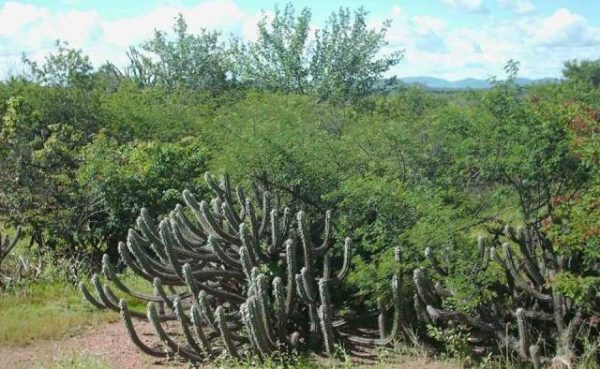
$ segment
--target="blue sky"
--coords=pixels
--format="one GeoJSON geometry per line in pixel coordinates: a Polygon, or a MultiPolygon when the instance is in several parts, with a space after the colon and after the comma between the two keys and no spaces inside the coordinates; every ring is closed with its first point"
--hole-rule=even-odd
{"type": "MultiPolygon", "coordinates": [[[[317,28],[323,25],[329,14],[343,5],[352,8],[363,6],[370,12],[369,21],[374,28],[387,18],[393,21],[387,36],[389,46],[383,51],[405,50],[405,58],[388,74],[402,76],[432,76],[454,80],[464,78],[486,78],[491,75],[502,76],[502,67],[510,58],[521,61],[521,76],[534,78],[559,76],[564,60],[577,58],[600,59],[600,0],[361,0],[329,0],[313,1],[294,1],[296,8],[309,7],[313,12],[312,27],[317,28]]],[[[97,66],[108,59],[118,64],[126,63],[125,52],[128,46],[138,44],[152,35],[154,28],[169,30],[177,13],[183,13],[192,31],[202,28],[216,29],[248,39],[253,39],[256,34],[256,23],[264,10],[269,14],[276,5],[283,6],[286,2],[247,0],[111,0],[96,1],[74,0],[30,0],[26,1],[0,1],[0,73],[6,74],[18,69],[21,52],[39,61],[52,49],[53,41],[59,38],[85,51],[97,66]]]]}

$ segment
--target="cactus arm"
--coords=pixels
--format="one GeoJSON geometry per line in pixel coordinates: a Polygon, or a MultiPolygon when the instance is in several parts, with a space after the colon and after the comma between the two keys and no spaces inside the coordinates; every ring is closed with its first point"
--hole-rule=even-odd
{"type": "Polygon", "coordinates": [[[533,366],[534,369],[542,369],[541,359],[540,358],[539,351],[539,347],[536,345],[531,345],[529,348],[529,353],[531,358],[531,362],[533,366]]]}
{"type": "MultiPolygon", "coordinates": [[[[152,295],[132,290],[124,284],[115,272],[107,254],[104,254],[102,261],[103,265],[102,269],[103,273],[107,279],[111,281],[118,289],[127,294],[131,296],[142,300],[149,301],[161,302],[162,299],[152,295]]],[[[176,295],[181,299],[183,299],[191,297],[191,293],[187,291],[176,295]]],[[[172,296],[169,298],[173,298],[176,296],[172,296]]]]}
{"type": "Polygon", "coordinates": [[[156,311],[155,303],[149,301],[147,309],[147,317],[154,329],[156,334],[161,340],[164,345],[173,352],[178,354],[185,358],[194,362],[199,362],[204,358],[191,350],[187,347],[181,345],[173,340],[169,336],[164,330],[161,324],[156,311]]]}
{"type": "Polygon", "coordinates": [[[182,329],[183,334],[187,341],[189,346],[194,350],[197,355],[201,355],[203,351],[194,339],[192,335],[189,327],[190,323],[189,318],[185,314],[181,302],[178,298],[175,298],[173,303],[175,314],[180,325],[182,329]]]}
{"type": "Polygon", "coordinates": [[[438,305],[438,299],[432,290],[434,289],[431,285],[431,283],[425,274],[424,270],[420,268],[414,269],[413,278],[414,282],[419,296],[423,302],[427,305],[438,305]]]}
{"type": "Polygon", "coordinates": [[[246,302],[246,306],[250,324],[252,328],[253,339],[254,339],[262,355],[267,355],[271,354],[273,348],[272,347],[267,340],[266,333],[264,330],[264,326],[261,322],[259,318],[259,314],[258,310],[256,306],[256,300],[255,296],[250,296],[246,302]]]}
{"type": "Polygon", "coordinates": [[[496,334],[496,328],[488,324],[477,319],[471,317],[461,312],[457,311],[449,311],[436,308],[430,305],[427,305],[426,310],[432,320],[436,321],[439,320],[450,320],[462,322],[469,325],[474,327],[484,332],[492,334],[496,334]]]}
{"type": "Polygon", "coordinates": [[[277,217],[278,211],[274,208],[270,213],[271,237],[271,244],[268,251],[270,255],[276,255],[279,248],[282,242],[282,236],[283,236],[281,232],[279,219],[277,217]]]}
{"type": "Polygon", "coordinates": [[[269,216],[271,209],[271,201],[270,194],[268,191],[264,191],[262,196],[262,200],[261,221],[258,232],[259,237],[263,235],[269,223],[269,216]]]}
{"type": "Polygon", "coordinates": [[[227,242],[238,246],[241,245],[241,241],[235,236],[227,232],[217,221],[213,216],[213,214],[204,200],[200,204],[200,211],[204,219],[208,224],[210,228],[212,234],[217,237],[222,239],[227,242]]]}
{"type": "Polygon", "coordinates": [[[277,325],[277,330],[279,342],[283,344],[287,341],[286,336],[287,329],[286,328],[287,319],[286,318],[285,294],[282,281],[280,277],[274,278],[272,283],[273,287],[274,307],[277,325]]]}
{"type": "Polygon", "coordinates": [[[295,243],[292,239],[288,239],[285,244],[286,246],[287,280],[286,293],[285,314],[286,318],[289,317],[292,312],[294,303],[295,289],[295,276],[297,268],[297,260],[296,247],[295,243]]]}
{"type": "Polygon", "coordinates": [[[105,309],[107,308],[103,303],[99,301],[89,292],[87,288],[83,282],[79,282],[79,288],[82,294],[87,301],[95,307],[99,309],[105,309]]]}
{"type": "Polygon", "coordinates": [[[247,218],[250,223],[250,231],[252,236],[252,240],[258,249],[259,241],[259,225],[256,216],[255,212],[254,207],[250,199],[246,199],[245,210],[247,218]]]}
{"type": "Polygon", "coordinates": [[[526,319],[525,321],[524,310],[521,308],[517,308],[515,316],[516,314],[518,328],[519,340],[518,344],[520,356],[524,359],[527,359],[529,351],[530,343],[526,319]]]}
{"type": "Polygon", "coordinates": [[[173,306],[174,301],[175,297],[169,296],[166,293],[163,288],[161,280],[159,278],[155,278],[153,282],[153,290],[154,294],[159,301],[155,301],[154,299],[148,301],[160,302],[164,303],[170,307],[172,308],[173,306]]]}
{"type": "Polygon", "coordinates": [[[197,336],[203,349],[209,356],[213,356],[213,351],[210,342],[207,338],[204,332],[202,325],[202,316],[199,308],[196,302],[192,305],[191,312],[191,321],[193,325],[197,336]]]}
{"type": "Polygon", "coordinates": [[[199,242],[206,239],[207,235],[198,224],[196,224],[186,215],[183,207],[181,204],[177,204],[174,213],[174,217],[181,226],[182,233],[197,242],[199,242]]]}
{"type": "Polygon", "coordinates": [[[352,242],[350,238],[346,238],[345,241],[344,247],[343,262],[341,270],[338,272],[337,277],[336,277],[338,281],[340,281],[344,280],[347,275],[349,271],[350,267],[351,252],[352,242]]]}
{"type": "Polygon", "coordinates": [[[321,245],[314,250],[317,255],[321,256],[325,255],[332,245],[331,240],[331,220],[332,214],[331,210],[327,210],[325,216],[325,223],[323,235],[323,240],[321,245]]]}
{"type": "Polygon", "coordinates": [[[534,297],[542,301],[548,302],[552,301],[552,296],[543,293],[537,290],[532,287],[525,281],[524,281],[516,268],[510,247],[511,246],[507,243],[502,244],[506,262],[509,271],[513,278],[517,286],[534,297]]]}
{"type": "Polygon", "coordinates": [[[234,344],[227,325],[227,320],[226,315],[222,306],[218,306],[215,312],[216,317],[216,321],[222,340],[229,355],[234,358],[238,358],[239,356],[236,348],[234,344]]]}
{"type": "Polygon", "coordinates": [[[208,244],[216,253],[223,263],[228,265],[228,266],[237,270],[241,269],[240,261],[236,260],[223,249],[219,241],[214,238],[213,236],[209,236],[208,240],[208,244]]]}
{"type": "Polygon", "coordinates": [[[159,357],[161,358],[168,357],[169,353],[165,351],[158,350],[151,348],[142,342],[142,341],[137,334],[133,325],[126,301],[122,298],[119,303],[120,313],[121,319],[132,342],[144,353],[154,357],[159,357]]]}
{"type": "Polygon", "coordinates": [[[306,268],[309,278],[312,279],[313,273],[313,266],[314,260],[312,250],[313,252],[313,247],[309,239],[307,226],[304,211],[299,211],[297,214],[298,232],[299,232],[302,243],[304,255],[304,268],[306,268]]]}
{"type": "Polygon", "coordinates": [[[269,322],[271,321],[270,316],[269,295],[267,289],[267,285],[268,285],[266,277],[264,274],[259,274],[256,279],[255,284],[256,282],[257,311],[258,311],[260,320],[263,325],[263,330],[265,333],[267,340],[271,346],[275,346],[275,341],[271,332],[271,328],[269,322]]]}
{"type": "Polygon", "coordinates": [[[333,355],[335,348],[335,343],[332,322],[333,318],[328,287],[328,279],[320,279],[318,283],[321,303],[318,313],[319,313],[320,323],[325,350],[328,355],[333,355]]]}
{"type": "Polygon", "coordinates": [[[197,300],[199,309],[198,310],[204,320],[215,330],[217,330],[217,328],[215,320],[214,313],[206,295],[206,291],[200,291],[197,300]]]}
{"type": "MultiPolygon", "coordinates": [[[[225,192],[218,182],[217,182],[212,174],[208,171],[206,171],[204,177],[205,181],[211,190],[212,191],[221,199],[223,199],[225,192]]],[[[222,182],[224,182],[224,177],[226,176],[222,177],[222,182]]]]}
{"type": "Polygon", "coordinates": [[[105,307],[112,310],[117,311],[119,311],[118,305],[114,303],[116,302],[110,300],[105,294],[99,279],[99,277],[97,274],[93,274],[92,279],[91,277],[92,284],[94,287],[98,296],[99,296],[100,300],[105,307]]]}

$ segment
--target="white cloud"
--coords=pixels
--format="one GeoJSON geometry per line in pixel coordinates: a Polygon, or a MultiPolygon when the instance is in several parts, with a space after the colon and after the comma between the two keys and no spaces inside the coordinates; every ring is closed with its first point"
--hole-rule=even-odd
{"type": "Polygon", "coordinates": [[[487,13],[488,11],[487,7],[482,3],[482,0],[441,0],[444,4],[452,8],[461,12],[468,13],[487,13]]]}
{"type": "Polygon", "coordinates": [[[23,4],[15,2],[6,2],[0,9],[0,37],[13,37],[18,35],[18,34],[23,28],[41,20],[50,18],[48,10],[43,8],[39,8],[29,4],[23,4]]]}
{"type": "Polygon", "coordinates": [[[498,0],[499,5],[504,8],[508,8],[514,11],[518,15],[530,15],[536,12],[536,8],[533,3],[527,0],[498,0]]]}
{"type": "MultiPolygon", "coordinates": [[[[383,19],[392,18],[392,24],[386,36],[388,44],[383,53],[405,50],[405,59],[389,73],[404,76],[428,75],[451,79],[471,77],[484,78],[491,74],[503,76],[502,68],[509,58],[521,61],[522,75],[529,77],[559,76],[564,60],[576,58],[598,58],[598,46],[600,42],[600,28],[591,25],[586,18],[567,9],[559,9],[544,18],[528,0],[497,0],[499,5],[509,9],[511,17],[488,16],[475,26],[459,26],[451,19],[452,13],[443,17],[434,17],[424,14],[411,14],[412,9],[408,5],[390,6],[386,13],[372,13],[368,20],[369,26],[379,28],[383,19]]],[[[222,30],[225,36],[232,33],[248,40],[255,40],[257,35],[256,23],[262,17],[261,13],[251,14],[244,12],[240,6],[241,0],[207,0],[192,6],[182,6],[176,1],[130,18],[106,19],[98,11],[53,11],[45,7],[11,1],[0,4],[0,76],[18,68],[22,50],[33,60],[40,60],[54,48],[54,41],[59,38],[84,51],[96,66],[109,59],[117,65],[125,65],[127,47],[151,38],[155,28],[171,31],[177,13],[183,13],[191,33],[203,28],[222,30]]],[[[481,0],[442,0],[455,11],[474,13],[488,11],[481,0]]],[[[311,31],[320,26],[311,23],[311,31]]],[[[272,13],[267,12],[267,17],[272,18],[272,13]]]]}
{"type": "Polygon", "coordinates": [[[536,9],[534,4],[528,1],[522,0],[518,0],[515,5],[516,7],[516,13],[520,15],[526,15],[534,13],[536,9]]]}
{"type": "Polygon", "coordinates": [[[600,29],[589,26],[587,20],[583,16],[570,12],[568,9],[562,8],[556,11],[549,17],[544,19],[539,30],[535,35],[535,39],[538,44],[551,47],[570,47],[591,46],[600,44],[600,29]]]}
{"type": "Polygon", "coordinates": [[[6,59],[5,64],[13,64],[20,58],[21,52],[25,52],[32,60],[41,60],[43,56],[53,49],[56,38],[66,41],[72,46],[83,49],[95,65],[111,60],[118,64],[124,63],[126,58],[125,52],[129,46],[137,44],[152,37],[155,29],[171,31],[176,16],[180,13],[184,16],[191,32],[198,32],[200,28],[221,30],[226,34],[232,32],[241,33],[243,25],[255,20],[254,15],[245,14],[233,0],[208,0],[193,6],[161,6],[148,13],[133,17],[110,20],[102,18],[97,11],[63,11],[54,13],[45,7],[13,2],[8,2],[0,6],[0,55],[6,59]]]}

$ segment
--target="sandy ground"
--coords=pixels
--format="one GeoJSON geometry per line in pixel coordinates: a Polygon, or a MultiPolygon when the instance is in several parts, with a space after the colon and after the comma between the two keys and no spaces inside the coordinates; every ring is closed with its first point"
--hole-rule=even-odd
{"type": "MultiPolygon", "coordinates": [[[[154,368],[185,368],[182,363],[171,361],[157,361],[150,357],[139,352],[129,340],[124,328],[120,323],[108,323],[80,335],[62,340],[37,342],[37,343],[21,347],[0,347],[0,369],[42,368],[59,359],[82,353],[88,354],[102,359],[114,368],[125,369],[154,368]]],[[[140,335],[147,343],[154,342],[150,325],[138,322],[135,327],[140,329],[140,335]]]]}
{"type": "MultiPolygon", "coordinates": [[[[153,369],[190,368],[186,363],[171,360],[155,359],[139,352],[129,340],[124,328],[120,323],[108,323],[77,336],[62,340],[38,342],[27,346],[19,347],[0,347],[0,369],[21,369],[44,368],[56,360],[82,353],[98,357],[116,369],[153,369]]],[[[448,363],[435,361],[425,358],[399,357],[385,364],[377,363],[371,360],[358,359],[361,368],[366,368],[439,369],[452,369],[456,367],[448,363]]],[[[149,345],[154,345],[158,344],[148,323],[136,322],[136,328],[142,339],[149,345]]],[[[324,359],[317,359],[326,367],[333,367],[324,359]]]]}

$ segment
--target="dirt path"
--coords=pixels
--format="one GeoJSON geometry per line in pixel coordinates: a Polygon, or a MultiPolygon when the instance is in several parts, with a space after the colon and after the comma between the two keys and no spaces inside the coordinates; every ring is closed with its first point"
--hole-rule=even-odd
{"type": "MultiPolygon", "coordinates": [[[[31,369],[46,368],[54,362],[59,359],[79,354],[89,355],[97,358],[109,364],[112,369],[175,369],[190,368],[185,363],[169,360],[155,359],[141,353],[136,348],[130,341],[123,326],[119,323],[108,323],[87,331],[81,335],[62,340],[38,342],[27,346],[19,347],[0,347],[0,369],[31,369]]],[[[385,364],[376,364],[372,361],[368,364],[358,358],[358,367],[371,369],[388,368],[417,369],[453,369],[457,367],[445,362],[438,362],[430,359],[401,356],[393,359],[385,364]]],[[[152,332],[152,327],[146,322],[136,322],[136,329],[141,338],[149,345],[158,344],[152,332]]],[[[338,367],[324,360],[317,359],[325,367],[338,367]]]]}
{"type": "MultiPolygon", "coordinates": [[[[171,361],[158,361],[139,352],[130,341],[121,323],[108,323],[94,329],[86,331],[84,334],[62,340],[40,342],[22,347],[0,347],[0,369],[25,369],[45,367],[56,360],[78,354],[86,354],[96,357],[109,364],[112,368],[129,369],[150,368],[148,369],[185,368],[184,364],[171,361]]],[[[140,322],[136,324],[141,336],[147,343],[151,342],[151,334],[152,328],[147,324],[140,322]]]]}

